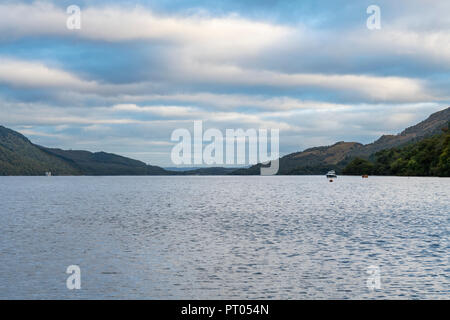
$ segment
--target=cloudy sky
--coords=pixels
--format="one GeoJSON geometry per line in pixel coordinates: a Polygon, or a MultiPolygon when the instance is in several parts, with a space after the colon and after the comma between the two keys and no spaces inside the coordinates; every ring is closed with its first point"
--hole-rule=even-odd
{"type": "Polygon", "coordinates": [[[368,143],[385,133],[396,133],[450,104],[450,0],[368,1],[199,0],[105,1],[1,1],[0,5],[0,124],[22,132],[35,143],[51,147],[113,152],[157,165],[171,166],[170,154],[173,144],[169,139],[173,130],[179,128],[193,129],[193,120],[203,120],[205,129],[280,128],[280,154],[285,154],[318,145],[328,145],[341,140],[368,143]],[[369,30],[366,25],[368,5],[377,4],[381,10],[381,30],[369,30]],[[69,30],[66,26],[68,5],[81,7],[81,30],[69,30]]]}

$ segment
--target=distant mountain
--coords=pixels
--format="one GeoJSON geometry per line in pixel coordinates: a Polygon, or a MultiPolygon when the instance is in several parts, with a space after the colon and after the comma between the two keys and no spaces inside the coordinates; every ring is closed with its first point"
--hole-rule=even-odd
{"type": "Polygon", "coordinates": [[[112,153],[100,152],[93,153],[88,151],[76,150],[64,150],[39,147],[42,151],[59,158],[71,164],[76,168],[84,175],[164,175],[169,174],[169,172],[160,167],[148,165],[140,161],[113,154],[112,153]]]}
{"type": "Polygon", "coordinates": [[[4,127],[0,125],[0,175],[44,175],[45,171],[50,171],[55,174],[60,175],[78,175],[83,173],[71,163],[50,154],[49,154],[33,144],[24,136],[17,132],[4,127]]]}
{"type": "Polygon", "coordinates": [[[307,149],[301,152],[290,154],[282,158],[280,162],[280,168],[281,174],[313,174],[320,170],[321,172],[333,169],[338,169],[337,165],[345,160],[348,154],[357,150],[363,146],[362,144],[354,142],[345,142],[341,141],[334,144],[334,145],[323,147],[316,147],[307,149]],[[300,162],[302,166],[298,166],[300,162]]]}
{"type": "Polygon", "coordinates": [[[350,175],[364,175],[362,174],[385,175],[414,176],[431,176],[450,177],[450,122],[448,122],[447,127],[442,129],[442,133],[430,136],[414,143],[410,143],[402,147],[386,149],[379,151],[373,156],[373,161],[357,157],[353,160],[344,168],[343,173],[350,175]]]}
{"type": "Polygon", "coordinates": [[[370,144],[365,145],[360,149],[349,153],[349,157],[360,156],[370,156],[377,152],[382,150],[400,146],[417,141],[429,136],[442,133],[441,129],[447,125],[448,121],[450,121],[450,107],[432,114],[425,120],[417,124],[406,129],[399,134],[395,135],[384,135],[374,142],[370,144]]]}
{"type": "Polygon", "coordinates": [[[34,144],[23,135],[10,129],[0,126],[0,175],[43,175],[49,170],[53,175],[165,175],[171,173],[157,166],[151,166],[139,161],[109,153],[101,152],[93,153],[86,151],[70,151],[58,149],[53,149],[40,146],[34,144]]]}
{"type": "MultiPolygon", "coordinates": [[[[450,118],[450,107],[431,115],[425,120],[411,127],[396,135],[384,135],[374,142],[369,144],[364,145],[356,142],[339,142],[329,146],[325,146],[310,148],[303,151],[290,154],[280,158],[279,169],[278,174],[323,174],[330,170],[336,170],[339,174],[355,157],[366,158],[370,158],[377,152],[383,150],[401,146],[418,141],[426,137],[441,133],[441,129],[446,126],[450,118]]],[[[238,169],[231,174],[248,175],[255,175],[260,174],[260,169],[261,165],[258,164],[247,169],[238,169]]]]}
{"type": "MultiPolygon", "coordinates": [[[[260,164],[245,168],[238,169],[232,168],[211,167],[203,168],[192,168],[193,170],[185,170],[169,171],[157,166],[148,165],[140,161],[105,152],[93,152],[78,150],[65,150],[42,147],[34,144],[21,134],[10,129],[0,126],[0,175],[42,175],[47,171],[51,171],[55,175],[224,175],[228,174],[239,175],[260,175],[260,164]]],[[[280,158],[279,170],[278,174],[323,174],[327,171],[332,169],[340,173],[351,161],[357,157],[367,160],[373,160],[376,153],[383,150],[399,147],[419,141],[427,137],[440,133],[442,128],[450,121],[450,107],[433,114],[428,118],[396,135],[384,135],[373,143],[364,145],[356,142],[338,142],[330,146],[313,147],[300,152],[293,153],[280,158]]],[[[366,165],[360,161],[358,165],[366,165]]]]}
{"type": "Polygon", "coordinates": [[[162,169],[168,170],[166,171],[182,172],[187,171],[191,171],[199,169],[201,169],[201,167],[165,167],[162,169]]]}
{"type": "MultiPolygon", "coordinates": [[[[301,152],[292,153],[280,158],[279,170],[278,174],[316,174],[333,169],[339,169],[338,164],[345,160],[349,153],[363,146],[362,144],[354,142],[339,142],[333,145],[309,148],[301,152]]],[[[260,174],[260,169],[261,165],[258,164],[248,169],[240,169],[233,172],[236,175],[249,175],[260,174]]]]}

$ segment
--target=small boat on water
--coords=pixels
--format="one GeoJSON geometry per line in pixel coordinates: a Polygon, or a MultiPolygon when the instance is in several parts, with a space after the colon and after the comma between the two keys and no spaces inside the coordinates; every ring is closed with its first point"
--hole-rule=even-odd
{"type": "Polygon", "coordinates": [[[332,171],[329,171],[326,175],[327,178],[337,178],[337,176],[334,170],[330,170],[332,171]]]}

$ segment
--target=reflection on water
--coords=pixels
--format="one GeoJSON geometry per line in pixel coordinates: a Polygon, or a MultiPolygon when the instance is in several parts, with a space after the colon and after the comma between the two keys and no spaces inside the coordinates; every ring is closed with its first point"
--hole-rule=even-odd
{"type": "Polygon", "coordinates": [[[431,298],[450,299],[448,252],[450,179],[389,177],[340,177],[330,184],[325,177],[310,176],[232,177],[0,177],[1,208],[0,213],[0,298],[89,298],[188,299],[282,299],[431,298]],[[70,265],[79,265],[81,269],[81,290],[67,290],[65,269],[70,265]],[[379,268],[381,289],[370,290],[367,286],[370,266],[379,268]]]}

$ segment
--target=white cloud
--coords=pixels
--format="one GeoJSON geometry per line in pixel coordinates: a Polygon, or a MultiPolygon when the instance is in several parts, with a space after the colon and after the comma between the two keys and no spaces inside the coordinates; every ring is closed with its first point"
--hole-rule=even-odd
{"type": "Polygon", "coordinates": [[[97,83],[89,81],[85,81],[68,72],[54,68],[49,67],[40,62],[33,62],[7,58],[0,58],[0,83],[22,87],[30,87],[51,88],[55,87],[76,90],[95,89],[97,83]]]}
{"type": "Polygon", "coordinates": [[[402,101],[407,102],[428,100],[433,99],[425,90],[422,81],[415,79],[403,77],[386,76],[388,77],[351,74],[307,74],[297,73],[291,74],[262,70],[249,70],[240,68],[236,66],[212,65],[205,65],[197,64],[189,67],[185,72],[190,75],[190,81],[206,82],[213,82],[225,84],[246,85],[260,85],[284,88],[303,87],[316,87],[326,89],[346,92],[358,96],[377,101],[402,101]]]}
{"type": "Polygon", "coordinates": [[[199,92],[195,93],[178,93],[162,95],[161,94],[143,95],[128,95],[111,98],[109,102],[117,103],[126,101],[135,103],[147,101],[154,101],[158,102],[165,101],[174,101],[186,103],[192,103],[220,109],[232,109],[244,107],[260,109],[275,110],[308,109],[327,109],[346,108],[344,104],[307,100],[302,100],[286,96],[266,96],[255,94],[218,94],[206,92],[199,92]]]}
{"type": "Polygon", "coordinates": [[[82,23],[80,30],[67,30],[66,25],[67,15],[64,10],[49,3],[36,2],[31,4],[18,4],[12,3],[0,4],[0,34],[4,37],[21,37],[31,35],[44,35],[71,36],[94,40],[111,41],[147,40],[183,44],[195,44],[205,49],[219,53],[225,50],[227,55],[239,52],[239,54],[253,53],[287,36],[293,29],[261,22],[244,19],[234,14],[221,17],[212,17],[204,15],[180,16],[169,16],[159,15],[142,7],[89,7],[83,8],[81,13],[82,23]]]}
{"type": "MultiPolygon", "coordinates": [[[[300,60],[303,56],[311,58],[321,45],[325,46],[329,56],[342,55],[348,60],[370,52],[417,57],[450,63],[450,33],[443,31],[406,31],[397,26],[370,33],[365,30],[339,35],[339,43],[329,29],[327,35],[298,26],[294,28],[245,19],[236,15],[218,17],[196,14],[187,16],[158,14],[141,7],[87,7],[82,10],[82,30],[67,30],[65,22],[68,16],[64,10],[49,3],[37,2],[31,4],[18,4],[12,3],[0,4],[0,38],[51,35],[73,37],[90,40],[119,42],[135,40],[169,44],[164,50],[167,60],[167,69],[161,82],[173,85],[207,85],[211,84],[235,86],[264,86],[291,90],[298,88],[314,88],[336,92],[362,100],[384,102],[410,102],[433,101],[444,99],[428,89],[428,81],[399,76],[379,76],[353,73],[338,73],[332,74],[305,72],[285,72],[273,70],[262,62],[260,68],[251,68],[245,64],[250,59],[257,59],[265,52],[285,47],[291,59],[297,55],[300,60]],[[311,32],[319,37],[307,36],[311,32]],[[310,39],[317,39],[311,44],[310,39]],[[291,44],[298,41],[297,46],[291,44]]],[[[103,96],[142,95],[158,85],[155,81],[145,80],[139,83],[113,84],[101,80],[89,81],[63,70],[52,68],[41,63],[2,58],[0,62],[0,82],[15,86],[44,88],[49,87],[63,88],[69,92],[93,93],[103,96]]],[[[291,100],[280,103],[280,108],[291,108],[302,104],[291,100]]],[[[235,105],[229,96],[221,105],[235,105]]],[[[270,107],[266,104],[277,103],[281,101],[265,101],[262,105],[270,107]]],[[[253,103],[243,99],[243,107],[253,103]]],[[[206,100],[206,96],[196,98],[206,100]]]]}
{"type": "Polygon", "coordinates": [[[61,35],[68,34],[66,24],[67,15],[63,10],[55,8],[53,4],[46,2],[39,1],[32,4],[17,3],[9,2],[0,4],[0,39],[3,38],[19,37],[33,35],[61,35]]]}
{"type": "Polygon", "coordinates": [[[120,104],[118,105],[114,105],[111,109],[114,111],[122,111],[134,113],[134,112],[147,113],[151,113],[157,115],[168,117],[174,117],[178,118],[187,116],[192,117],[198,114],[198,110],[192,107],[172,106],[138,106],[134,104],[120,104]]]}
{"type": "MultiPolygon", "coordinates": [[[[420,62],[441,64],[445,68],[450,68],[450,29],[444,30],[409,30],[404,26],[402,27],[381,29],[380,32],[363,32],[349,33],[345,42],[348,45],[347,50],[357,49],[357,53],[362,55],[367,54],[378,54],[381,56],[389,55],[395,57],[412,58],[420,62]]],[[[346,55],[353,55],[350,50],[346,55]]]]}
{"type": "MultiPolygon", "coordinates": [[[[235,14],[230,14],[218,17],[209,16],[204,13],[187,15],[168,15],[158,14],[146,8],[137,6],[89,6],[82,9],[82,28],[78,30],[67,30],[66,25],[67,13],[61,8],[47,2],[36,2],[29,4],[8,2],[0,5],[0,39],[18,38],[29,36],[63,36],[91,40],[112,42],[135,41],[145,41],[170,44],[177,46],[168,48],[193,61],[237,62],[237,60],[257,55],[266,50],[282,47],[297,50],[290,54],[314,55],[314,51],[334,47],[340,49],[339,54],[354,56],[373,50],[394,54],[414,54],[433,59],[440,58],[450,65],[450,36],[448,19],[444,19],[445,14],[440,15],[434,10],[421,11],[420,15],[412,10],[392,21],[386,22],[386,26],[378,32],[369,32],[364,28],[345,31],[341,29],[323,31],[308,29],[301,25],[288,26],[247,19],[235,14]]],[[[440,7],[448,9],[449,5],[440,3],[440,7]]],[[[335,55],[332,49],[328,55],[335,55]]]]}
{"type": "MultiPolygon", "coordinates": [[[[198,65],[194,67],[185,68],[183,77],[187,78],[191,83],[195,81],[199,83],[218,83],[234,85],[285,87],[289,88],[302,86],[313,87],[345,92],[375,101],[399,101],[403,102],[428,101],[435,99],[425,91],[422,81],[401,77],[381,77],[362,75],[354,75],[296,74],[290,74],[256,70],[247,70],[234,66],[212,66],[198,65]]],[[[48,67],[41,63],[2,58],[0,62],[0,82],[14,86],[25,87],[50,88],[63,88],[67,91],[94,93],[102,95],[138,94],[146,91],[151,84],[145,82],[126,84],[110,84],[84,80],[66,71],[48,67]]]]}

